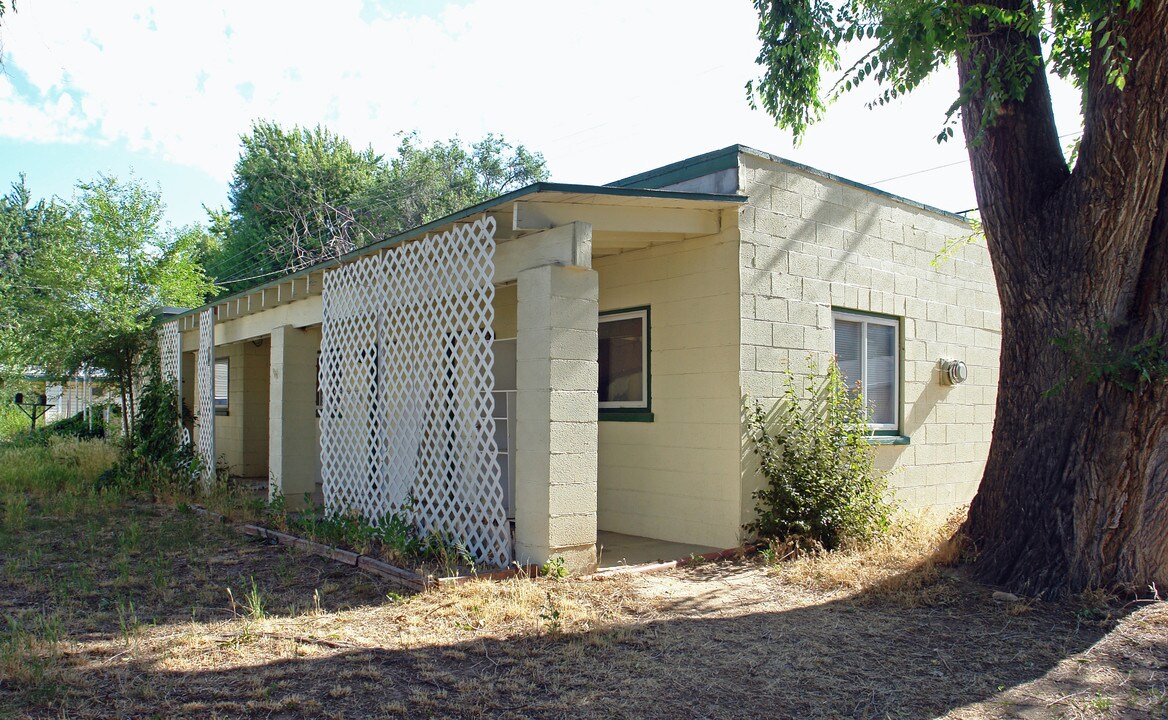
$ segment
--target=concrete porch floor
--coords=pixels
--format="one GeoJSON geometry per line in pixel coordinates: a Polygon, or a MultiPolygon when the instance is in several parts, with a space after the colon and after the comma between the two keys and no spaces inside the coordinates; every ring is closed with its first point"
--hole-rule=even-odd
{"type": "Polygon", "coordinates": [[[721,548],[672,542],[606,531],[597,531],[598,569],[675,560],[688,557],[692,554],[701,554],[721,550],[721,548]]]}

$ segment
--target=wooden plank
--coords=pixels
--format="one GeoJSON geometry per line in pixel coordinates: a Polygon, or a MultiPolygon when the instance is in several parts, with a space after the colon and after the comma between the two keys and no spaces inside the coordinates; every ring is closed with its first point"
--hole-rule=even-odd
{"type": "Polygon", "coordinates": [[[428,579],[414,573],[409,572],[367,556],[359,556],[357,564],[357,568],[370,572],[409,589],[423,591],[432,584],[428,579]]]}
{"type": "Polygon", "coordinates": [[[521,270],[552,264],[571,266],[591,267],[592,252],[591,229],[584,223],[571,223],[564,226],[500,243],[496,250],[494,283],[499,284],[515,280],[521,270]]]}

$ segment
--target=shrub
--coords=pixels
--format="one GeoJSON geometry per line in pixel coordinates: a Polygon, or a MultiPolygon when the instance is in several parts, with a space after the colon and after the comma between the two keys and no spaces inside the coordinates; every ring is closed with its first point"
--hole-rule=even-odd
{"type": "Polygon", "coordinates": [[[151,334],[140,362],[147,379],[139,395],[131,439],[125,445],[125,473],[135,486],[188,495],[197,494],[197,483],[198,465],[193,446],[182,442],[182,421],[178,388],[173,381],[162,376],[156,338],[151,334]]]}
{"type": "Polygon", "coordinates": [[[805,381],[806,392],[799,392],[795,375],[788,369],[782,395],[768,415],[759,402],[746,398],[745,411],[747,431],[759,457],[766,486],[755,492],[757,518],[745,528],[759,537],[785,539],[794,537],[832,550],[845,540],[865,541],[889,529],[894,506],[889,499],[887,480],[874,467],[874,449],[869,441],[868,410],[858,391],[849,390],[834,359],[821,374],[812,362],[805,381]]]}

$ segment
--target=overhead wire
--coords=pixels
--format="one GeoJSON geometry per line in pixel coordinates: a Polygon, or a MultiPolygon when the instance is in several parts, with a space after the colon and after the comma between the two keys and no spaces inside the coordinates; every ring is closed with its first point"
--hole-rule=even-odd
{"type": "MultiPolygon", "coordinates": [[[[968,164],[968,159],[966,158],[961,160],[903,174],[867,183],[869,185],[874,186],[893,181],[959,165],[968,164]]],[[[1082,135],[1083,131],[1079,130],[1058,136],[1059,140],[1078,135],[1082,135]]]]}
{"type": "MultiPolygon", "coordinates": [[[[393,200],[399,201],[417,198],[423,194],[416,190],[403,193],[399,191],[409,187],[412,183],[408,181],[399,180],[392,182],[386,182],[375,186],[380,190],[379,197],[369,197],[361,198],[361,202],[355,209],[373,211],[390,207],[393,200]]],[[[240,277],[231,277],[213,282],[217,286],[225,286],[256,279],[292,272],[290,268],[280,268],[272,271],[240,277]]],[[[221,261],[225,265],[245,256],[269,242],[270,238],[262,238],[221,261]]],[[[224,274],[232,276],[240,272],[241,265],[237,265],[224,274]]],[[[372,231],[365,227],[367,234],[374,235],[372,231]]],[[[284,175],[285,180],[291,177],[284,175]]]]}

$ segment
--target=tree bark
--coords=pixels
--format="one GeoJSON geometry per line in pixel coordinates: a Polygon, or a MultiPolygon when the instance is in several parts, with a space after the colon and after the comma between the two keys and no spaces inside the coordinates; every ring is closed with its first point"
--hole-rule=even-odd
{"type": "MultiPolygon", "coordinates": [[[[976,192],[1002,303],[1002,351],[995,426],[984,476],[963,530],[976,549],[975,576],[1027,594],[1052,595],[1099,587],[1141,592],[1153,583],[1168,589],[1168,380],[1157,363],[1168,360],[1168,0],[1146,0],[1139,11],[1119,10],[1110,27],[1124,29],[1132,62],[1124,91],[1108,83],[1101,48],[1093,52],[1085,113],[1085,130],[1076,167],[1069,172],[1061,153],[1043,66],[1038,65],[1023,99],[1004,106],[995,124],[978,133],[985,97],[975,93],[962,116],[969,145],[976,192]],[[1139,378],[1140,363],[1153,374],[1149,380],[1139,378]]],[[[1007,30],[981,33],[957,64],[963,86],[986,58],[1023,48],[1041,58],[1038,41],[1007,30]]]]}
{"type": "Polygon", "coordinates": [[[132,348],[126,348],[123,358],[124,364],[123,378],[129,393],[129,405],[123,415],[127,420],[127,434],[125,439],[127,451],[133,453],[136,437],[136,422],[137,400],[134,387],[136,378],[135,353],[132,348]]]}

